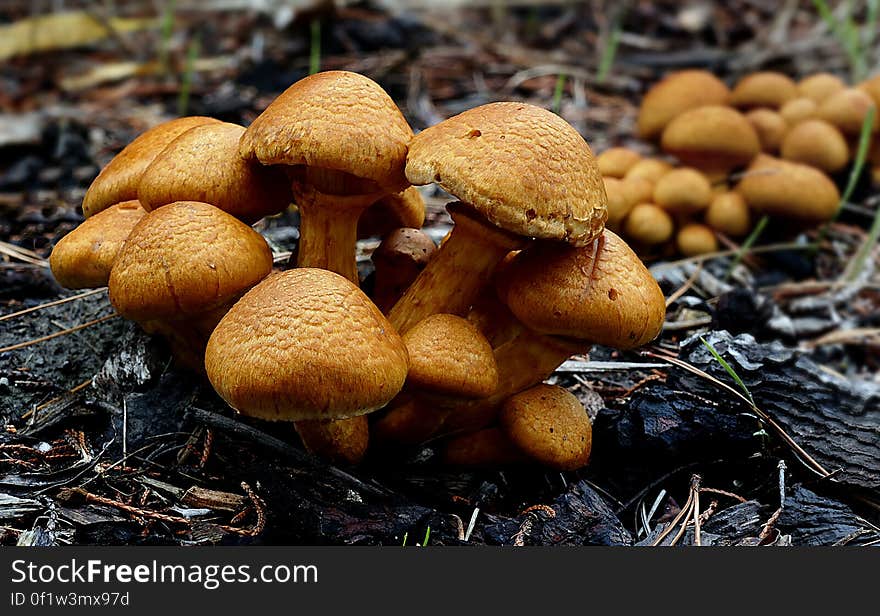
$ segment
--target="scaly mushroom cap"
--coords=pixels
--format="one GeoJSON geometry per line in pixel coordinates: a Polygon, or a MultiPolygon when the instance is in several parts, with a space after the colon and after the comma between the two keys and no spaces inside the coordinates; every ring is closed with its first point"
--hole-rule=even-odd
{"type": "Polygon", "coordinates": [[[715,196],[705,214],[705,221],[712,228],[731,237],[740,237],[746,235],[751,228],[750,214],[748,206],[742,196],[735,192],[723,192],[715,196]]]}
{"type": "Polygon", "coordinates": [[[434,182],[472,207],[491,224],[521,236],[566,241],[575,245],[585,245],[602,232],[607,213],[605,192],[597,164],[587,143],[571,125],[550,111],[524,103],[500,102],[480,106],[461,113],[423,131],[412,139],[406,165],[406,176],[412,184],[422,185],[434,182]]]}
{"type": "Polygon", "coordinates": [[[558,470],[574,470],[587,465],[591,453],[592,435],[592,425],[584,407],[573,394],[559,386],[541,384],[510,397],[503,405],[499,418],[500,426],[512,443],[528,456],[543,465],[558,470]]]}
{"type": "Polygon", "coordinates": [[[252,228],[214,206],[197,202],[175,202],[147,214],[134,227],[112,268],[109,281],[109,296],[114,307],[125,318],[140,322],[156,319],[174,319],[201,314],[233,300],[270,273],[273,263],[271,251],[263,238],[252,228]]]}
{"type": "Polygon", "coordinates": [[[540,333],[579,339],[622,349],[638,347],[658,336],[665,316],[665,299],[657,283],[639,258],[625,242],[611,231],[605,231],[592,246],[578,248],[547,242],[538,242],[520,252],[498,278],[496,285],[499,297],[523,324],[540,333]]]}
{"type": "Polygon", "coordinates": [[[89,187],[84,197],[82,205],[84,216],[89,217],[117,203],[137,199],[137,188],[142,174],[154,159],[168,144],[185,131],[196,126],[220,122],[216,119],[199,116],[192,116],[171,120],[158,125],[141,134],[115,156],[102,170],[89,187]]]}
{"type": "Polygon", "coordinates": [[[629,169],[642,159],[641,155],[635,151],[625,147],[614,147],[600,153],[596,158],[600,173],[603,177],[623,178],[629,169]]]}
{"type": "Polygon", "coordinates": [[[827,121],[835,126],[847,135],[859,135],[868,112],[872,108],[876,109],[871,131],[876,133],[880,127],[880,119],[878,119],[877,104],[869,94],[862,90],[854,88],[849,88],[840,91],[828,97],[819,107],[817,111],[817,118],[827,121]]]}
{"type": "Polygon", "coordinates": [[[822,120],[807,120],[792,128],[787,134],[782,144],[781,155],[783,159],[810,165],[828,173],[833,173],[845,167],[849,158],[849,147],[843,134],[833,125],[822,120]]]}
{"type": "Polygon", "coordinates": [[[410,367],[406,382],[412,386],[436,393],[465,398],[483,398],[492,394],[498,386],[498,372],[492,349],[485,337],[474,324],[463,318],[448,314],[435,314],[425,318],[404,334],[403,340],[410,358],[410,367]]]}
{"type": "Polygon", "coordinates": [[[672,237],[674,230],[674,222],[670,214],[658,205],[651,203],[640,203],[633,207],[623,223],[623,230],[626,237],[641,244],[650,245],[656,245],[664,243],[672,237]]]}
{"type": "Polygon", "coordinates": [[[790,99],[796,98],[799,94],[797,86],[793,80],[782,73],[770,71],[763,71],[747,75],[738,82],[733,89],[728,100],[728,104],[741,109],[749,109],[759,107],[766,107],[777,109],[790,99]]]}
{"type": "Polygon", "coordinates": [[[330,271],[313,268],[298,268],[269,276],[249,291],[233,306],[216,327],[207,345],[205,364],[209,379],[220,396],[242,414],[269,420],[295,421],[317,419],[343,419],[371,412],[387,404],[403,387],[408,367],[407,351],[401,338],[373,303],[350,281],[330,271]]]}
{"type": "Polygon", "coordinates": [[[661,143],[664,150],[676,156],[686,164],[702,169],[717,170],[727,170],[747,164],[760,150],[760,142],[756,132],[746,117],[732,108],[720,106],[705,106],[685,112],[673,119],[663,132],[661,143]]]}
{"type": "Polygon", "coordinates": [[[689,257],[718,251],[718,242],[715,234],[711,227],[698,223],[688,223],[680,228],[676,235],[676,245],[679,251],[683,256],[689,257]]]}
{"type": "Polygon", "coordinates": [[[797,83],[797,87],[799,95],[813,100],[817,103],[820,103],[833,94],[846,88],[845,82],[835,75],[828,73],[818,73],[806,77],[802,79],[797,83]]]}
{"type": "Polygon", "coordinates": [[[265,216],[282,212],[292,201],[290,186],[286,177],[276,169],[266,168],[255,163],[243,160],[238,154],[239,142],[245,130],[242,126],[224,122],[197,126],[185,131],[167,145],[144,171],[138,187],[138,197],[145,209],[149,211],[176,201],[197,201],[211,204],[245,222],[252,223],[265,216]]]}
{"type": "Polygon", "coordinates": [[[717,105],[724,104],[730,94],[727,86],[710,72],[702,70],[685,70],[672,73],[651,87],[642,99],[638,117],[638,131],[640,136],[646,139],[654,139],[660,136],[667,125],[673,118],[690,109],[707,105],[717,105]]]}
{"type": "Polygon", "coordinates": [[[707,177],[696,169],[682,167],[671,171],[658,180],[654,188],[653,201],[667,211],[679,214],[692,214],[703,210],[708,207],[712,197],[712,187],[707,177]]]}
{"type": "Polygon", "coordinates": [[[809,224],[825,222],[831,218],[837,210],[840,197],[837,187],[826,174],[812,167],[798,163],[786,161],[762,154],[756,157],[734,189],[743,197],[750,208],[760,213],[809,224]]]}
{"type": "Polygon", "coordinates": [[[76,228],[62,238],[54,247],[49,259],[50,267],[55,278],[62,286],[73,289],[101,287],[107,285],[113,263],[132,230],[146,213],[138,201],[126,201],[112,206],[87,219],[76,228]]]}
{"type": "Polygon", "coordinates": [[[358,220],[358,237],[362,238],[371,237],[383,237],[396,229],[403,228],[409,228],[420,229],[424,223],[425,215],[425,204],[420,192],[417,188],[410,186],[405,190],[385,196],[365,210],[358,220]]]}
{"type": "Polygon", "coordinates": [[[754,128],[758,136],[762,150],[766,152],[777,152],[788,128],[787,122],[779,112],[764,108],[760,108],[749,111],[745,115],[754,128]]]}
{"type": "Polygon", "coordinates": [[[780,108],[779,113],[789,127],[794,126],[801,122],[816,117],[818,109],[818,104],[814,99],[805,97],[801,97],[790,100],[780,108]]]}
{"type": "Polygon", "coordinates": [[[345,71],[327,71],[314,74],[296,82],[276,98],[251,124],[242,137],[239,150],[242,157],[249,160],[255,159],[265,165],[298,165],[338,171],[375,184],[381,192],[399,192],[407,187],[403,171],[409,142],[413,131],[394,102],[378,84],[363,75],[345,71]]]}
{"type": "Polygon", "coordinates": [[[673,169],[672,164],[664,160],[653,158],[647,158],[639,161],[632,166],[627,172],[624,177],[625,180],[640,179],[644,179],[654,184],[664,175],[673,169]]]}

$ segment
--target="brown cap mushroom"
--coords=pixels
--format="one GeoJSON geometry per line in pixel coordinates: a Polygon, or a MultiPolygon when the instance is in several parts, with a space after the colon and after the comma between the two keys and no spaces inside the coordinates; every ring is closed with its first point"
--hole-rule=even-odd
{"type": "Polygon", "coordinates": [[[761,145],[761,149],[766,152],[777,152],[788,127],[787,122],[779,112],[764,108],[759,108],[750,111],[745,114],[747,118],[754,128],[758,136],[761,145]]]}
{"type": "Polygon", "coordinates": [[[644,177],[640,177],[636,176],[622,179],[622,189],[631,207],[639,203],[650,202],[653,197],[654,186],[654,182],[644,177]]]}
{"type": "Polygon", "coordinates": [[[435,182],[462,201],[448,207],[456,224],[447,240],[442,243],[437,254],[390,312],[389,319],[403,333],[428,315],[441,312],[464,315],[500,260],[532,237],[584,245],[601,233],[607,216],[605,189],[589,146],[575,129],[557,115],[545,109],[522,103],[502,102],[478,106],[423,131],[411,141],[406,167],[407,177],[415,186],[435,182]]]}
{"type": "Polygon", "coordinates": [[[196,116],[171,120],[158,125],[141,134],[113,158],[102,170],[89,187],[84,197],[82,206],[84,215],[89,217],[117,203],[137,199],[137,188],[142,173],[165,146],[186,130],[201,125],[220,122],[212,118],[196,116]]]}
{"type": "Polygon", "coordinates": [[[354,465],[361,461],[365,455],[369,444],[369,424],[365,414],[343,420],[304,420],[295,422],[294,426],[306,450],[313,455],[324,459],[336,464],[354,465]]]}
{"type": "Polygon", "coordinates": [[[645,158],[632,165],[623,178],[629,180],[641,178],[650,181],[652,184],[656,182],[673,168],[671,163],[660,159],[652,158],[645,158]]]}
{"type": "Polygon", "coordinates": [[[750,109],[758,107],[766,107],[777,109],[789,100],[797,97],[799,93],[797,86],[793,80],[782,73],[771,71],[762,71],[747,75],[739,80],[731,92],[728,101],[730,105],[742,109],[750,109]]]}
{"type": "Polygon", "coordinates": [[[401,192],[389,194],[367,208],[359,218],[357,230],[358,238],[377,237],[384,237],[398,228],[421,228],[425,219],[425,204],[420,192],[416,187],[411,186],[401,192]]]}
{"type": "Polygon", "coordinates": [[[492,349],[487,340],[473,324],[464,318],[447,314],[434,314],[419,322],[402,337],[410,359],[410,367],[407,379],[408,386],[447,396],[466,398],[484,398],[493,393],[498,385],[498,375],[492,349]]]}
{"type": "Polygon", "coordinates": [[[849,148],[846,140],[839,130],[831,124],[822,120],[807,120],[793,127],[786,135],[781,148],[781,155],[783,159],[810,165],[827,173],[833,173],[845,167],[849,158],[849,148]]]}
{"type": "Polygon", "coordinates": [[[113,263],[133,228],[146,213],[138,201],[126,201],[112,206],[87,219],[76,228],[62,238],[54,247],[49,259],[50,267],[55,278],[63,287],[75,289],[107,286],[113,263]]]}
{"type": "Polygon", "coordinates": [[[606,225],[609,228],[616,229],[635,204],[629,191],[627,190],[625,181],[614,177],[603,177],[604,186],[607,198],[608,218],[606,225]]]}
{"type": "Polygon", "coordinates": [[[682,167],[669,172],[659,179],[655,185],[653,195],[653,202],[671,213],[680,215],[685,214],[692,214],[703,210],[708,207],[712,197],[712,187],[707,177],[696,169],[682,167]]]}
{"type": "Polygon", "coordinates": [[[638,118],[638,131],[640,136],[646,139],[654,139],[659,137],[668,124],[673,118],[690,109],[707,105],[719,105],[724,103],[730,94],[727,86],[711,73],[703,70],[685,70],[672,73],[651,87],[641,102],[638,118]]]}
{"type": "Polygon", "coordinates": [[[826,174],[810,166],[783,160],[761,153],[749,166],[735,189],[744,199],[751,209],[759,213],[786,219],[794,223],[813,224],[830,220],[838,209],[840,195],[836,186],[826,174]]]}
{"type": "Polygon", "coordinates": [[[399,228],[386,235],[371,257],[375,267],[374,285],[372,299],[384,314],[395,304],[427,264],[436,251],[436,245],[428,235],[416,228],[399,228]]]}
{"type": "Polygon", "coordinates": [[[880,126],[880,121],[876,110],[877,104],[869,94],[862,90],[854,88],[848,88],[831,95],[821,103],[817,111],[817,118],[827,121],[835,126],[847,135],[859,135],[869,110],[874,107],[875,113],[871,131],[876,132],[880,126]]]}
{"type": "Polygon", "coordinates": [[[789,127],[794,126],[799,123],[806,120],[815,118],[818,108],[818,104],[813,98],[799,97],[786,102],[780,109],[779,113],[789,127]]]}
{"type": "Polygon", "coordinates": [[[441,457],[444,464],[450,466],[477,467],[497,467],[523,463],[529,459],[510,440],[499,427],[490,427],[453,436],[444,442],[441,457]]]}
{"type": "Polygon", "coordinates": [[[711,227],[700,223],[689,223],[682,226],[676,234],[676,246],[678,250],[683,256],[689,257],[718,251],[718,242],[715,234],[711,227]]]}
{"type": "Polygon", "coordinates": [[[216,327],[208,343],[205,360],[208,377],[219,395],[242,414],[269,420],[291,421],[347,418],[371,412],[387,404],[403,387],[408,367],[407,352],[402,340],[378,309],[355,285],[343,277],[329,271],[311,268],[298,268],[271,275],[250,290],[233,306],[216,327]]]}
{"type": "Polygon", "coordinates": [[[211,204],[245,222],[252,223],[265,216],[279,213],[288,207],[292,201],[289,183],[281,172],[242,159],[238,154],[239,142],[246,129],[231,123],[217,122],[194,127],[182,133],[162,149],[142,174],[137,192],[139,198],[145,209],[149,211],[176,201],[197,201],[211,204]]]}
{"type": "Polygon", "coordinates": [[[623,230],[626,237],[638,243],[648,245],[656,245],[664,243],[672,237],[674,230],[674,222],[669,213],[659,206],[652,203],[641,203],[634,206],[624,221],[623,230]]]}
{"type": "Polygon", "coordinates": [[[745,116],[733,109],[721,106],[705,106],[685,112],[673,119],[663,132],[661,143],[663,150],[679,158],[683,163],[708,172],[723,172],[747,164],[760,150],[760,142],[756,131],[745,116]]]}
{"type": "Polygon", "coordinates": [[[606,177],[621,178],[628,172],[631,167],[641,160],[641,155],[637,152],[631,149],[624,147],[614,147],[604,151],[596,157],[597,164],[601,175],[606,177]]]}
{"type": "Polygon", "coordinates": [[[735,192],[724,192],[715,196],[705,214],[705,221],[712,228],[731,237],[739,237],[744,236],[749,232],[751,225],[749,208],[742,196],[735,192]]]}
{"type": "Polygon", "coordinates": [[[510,397],[503,405],[499,418],[501,428],[512,443],[530,458],[547,467],[559,470],[574,470],[587,465],[591,454],[592,434],[591,422],[584,407],[572,393],[556,385],[541,384],[510,397]]]}
{"type": "Polygon", "coordinates": [[[256,160],[265,165],[280,165],[286,168],[301,215],[298,266],[330,269],[357,283],[358,279],[355,257],[358,218],[366,208],[384,196],[401,191],[408,186],[404,173],[404,165],[412,130],[393,101],[379,85],[365,76],[345,71],[326,71],[309,76],[295,83],[276,98],[245,132],[240,143],[240,155],[247,160],[256,160]]]}
{"type": "Polygon", "coordinates": [[[797,87],[799,95],[813,100],[817,103],[820,103],[833,94],[846,88],[845,82],[835,75],[828,73],[818,73],[806,77],[802,79],[797,83],[797,87]]]}

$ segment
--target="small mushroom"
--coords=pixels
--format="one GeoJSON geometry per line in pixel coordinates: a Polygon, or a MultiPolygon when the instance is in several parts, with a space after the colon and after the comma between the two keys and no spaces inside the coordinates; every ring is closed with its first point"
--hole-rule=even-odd
{"type": "Polygon", "coordinates": [[[780,112],[764,108],[759,108],[750,111],[745,114],[747,118],[754,128],[758,136],[761,146],[762,151],[772,153],[777,152],[788,127],[787,123],[780,112]]]}
{"type": "Polygon", "coordinates": [[[713,199],[705,214],[705,221],[713,229],[734,238],[745,236],[751,228],[750,212],[748,206],[743,198],[739,193],[728,191],[716,195],[713,199]]]}
{"type": "Polygon", "coordinates": [[[661,143],[663,150],[679,158],[684,164],[695,167],[712,175],[727,173],[732,169],[745,165],[760,152],[761,147],[757,133],[747,118],[733,108],[720,106],[705,106],[685,112],[673,119],[663,132],[661,143]]]}
{"type": "Polygon", "coordinates": [[[603,177],[604,186],[607,199],[608,219],[606,222],[606,227],[614,230],[619,228],[620,224],[635,204],[627,190],[625,181],[614,177],[603,177]]]}
{"type": "Polygon", "coordinates": [[[655,158],[645,158],[634,164],[627,172],[624,177],[625,180],[630,180],[640,178],[647,180],[654,184],[664,175],[672,170],[673,166],[669,162],[655,158]]]}
{"type": "Polygon", "coordinates": [[[654,182],[644,177],[636,177],[623,178],[622,188],[631,208],[640,203],[650,202],[653,197],[654,186],[654,182]]]}
{"type": "Polygon", "coordinates": [[[672,237],[674,230],[674,221],[670,214],[659,206],[652,203],[640,203],[634,207],[624,221],[623,230],[626,237],[640,244],[653,246],[665,243],[672,237]]]}
{"type": "Polygon", "coordinates": [[[797,83],[797,87],[799,95],[813,100],[817,103],[821,103],[830,96],[835,93],[846,88],[845,82],[835,75],[825,72],[811,75],[802,79],[797,83]]]}
{"type": "Polygon", "coordinates": [[[89,187],[84,197],[82,206],[84,215],[89,217],[117,203],[137,199],[137,190],[141,175],[162,149],[182,133],[196,126],[220,122],[216,119],[200,116],[192,116],[171,120],[160,124],[141,134],[114,157],[101,171],[89,187]]]}
{"type": "Polygon", "coordinates": [[[461,467],[485,467],[494,468],[525,463],[529,459],[516,447],[499,427],[489,427],[456,435],[446,440],[441,451],[441,458],[443,463],[448,466],[461,467]]]}
{"type": "Polygon", "coordinates": [[[878,74],[858,84],[858,89],[870,95],[878,107],[880,107],[880,74],[878,74]]]}
{"type": "Polygon", "coordinates": [[[734,107],[741,109],[751,109],[759,107],[766,107],[778,110],[783,104],[799,95],[797,86],[791,78],[782,73],[771,71],[761,71],[747,75],[738,81],[730,93],[728,103],[734,107]]]}
{"type": "Polygon", "coordinates": [[[385,313],[399,300],[436,252],[436,246],[429,236],[417,228],[399,228],[386,235],[371,257],[375,267],[374,285],[372,295],[373,302],[385,313]]]}
{"type": "Polygon", "coordinates": [[[419,229],[423,226],[425,218],[425,204],[420,192],[416,187],[411,186],[401,192],[389,194],[367,208],[358,220],[358,238],[377,237],[384,237],[395,230],[401,228],[410,228],[419,229]]]}
{"type": "Polygon", "coordinates": [[[779,113],[789,127],[795,126],[799,123],[816,117],[819,103],[811,98],[799,97],[789,101],[779,109],[779,113]]]}
{"type": "Polygon", "coordinates": [[[641,160],[641,155],[637,152],[631,149],[624,147],[614,147],[604,151],[596,157],[597,165],[602,176],[616,178],[623,178],[632,166],[641,160]]]}
{"type": "Polygon", "coordinates": [[[729,91],[726,85],[710,72],[703,70],[683,70],[668,75],[650,88],[643,98],[640,106],[638,118],[638,132],[641,137],[647,139],[657,139],[671,120],[682,113],[691,109],[707,105],[719,105],[725,103],[729,95],[729,91]]]}
{"type": "Polygon", "coordinates": [[[876,111],[877,104],[869,94],[862,90],[854,88],[847,88],[828,97],[819,107],[817,111],[817,118],[824,120],[835,126],[844,134],[855,136],[859,135],[866,117],[871,108],[875,108],[875,114],[871,130],[876,133],[880,127],[880,120],[876,111]]]}
{"type": "Polygon", "coordinates": [[[138,201],[127,201],[113,205],[89,218],[65,236],[54,246],[49,259],[50,267],[54,277],[64,287],[74,289],[100,287],[108,285],[111,268],[118,254],[132,230],[146,213],[138,201]]]}
{"type": "Polygon", "coordinates": [[[828,173],[834,173],[845,167],[849,158],[849,147],[845,138],[835,126],[822,120],[807,120],[793,127],[786,135],[781,148],[781,157],[786,160],[806,164],[828,173]]]}
{"type": "Polygon", "coordinates": [[[693,214],[704,210],[708,207],[712,197],[712,187],[707,177],[699,171],[692,168],[683,167],[672,170],[659,179],[654,187],[653,198],[654,203],[671,213],[679,216],[693,214]]]}
{"type": "Polygon", "coordinates": [[[510,397],[504,404],[499,416],[500,427],[511,442],[527,456],[544,466],[561,471],[578,469],[586,466],[590,458],[592,441],[592,425],[584,407],[573,394],[561,387],[554,385],[541,384],[510,397]]]}
{"type": "Polygon", "coordinates": [[[712,228],[704,224],[698,223],[689,223],[682,226],[676,234],[676,246],[680,254],[686,257],[690,257],[715,252],[718,250],[718,243],[717,238],[712,228]]]}

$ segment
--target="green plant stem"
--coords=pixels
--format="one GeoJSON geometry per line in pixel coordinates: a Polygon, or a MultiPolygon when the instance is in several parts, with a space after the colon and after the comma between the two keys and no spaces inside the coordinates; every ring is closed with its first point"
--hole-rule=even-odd
{"type": "Polygon", "coordinates": [[[769,222],[769,218],[765,214],[758,222],[752,231],[737,251],[724,277],[725,281],[729,279],[737,265],[739,264],[757,240],[769,222]]]}
{"type": "Polygon", "coordinates": [[[847,268],[844,279],[848,283],[855,282],[859,277],[864,267],[867,260],[880,239],[880,208],[878,208],[871,227],[867,236],[850,262],[847,268]]]}
{"type": "Polygon", "coordinates": [[[619,9],[614,16],[612,27],[604,43],[597,75],[597,82],[604,83],[613,64],[622,31],[622,24],[625,11],[625,7],[619,9]]]}
{"type": "Polygon", "coordinates": [[[562,97],[567,79],[567,75],[564,73],[559,73],[555,84],[552,102],[552,111],[558,115],[561,113],[561,107],[562,97]]]}
{"type": "Polygon", "coordinates": [[[178,116],[185,116],[188,110],[193,78],[195,70],[195,62],[200,52],[200,35],[197,33],[193,38],[188,46],[185,69],[182,79],[178,100],[178,116]]]}
{"type": "Polygon", "coordinates": [[[321,19],[316,17],[311,20],[310,29],[310,53],[309,74],[311,75],[320,71],[321,63],[321,19]]]}
{"type": "Polygon", "coordinates": [[[706,347],[715,359],[725,370],[737,384],[744,393],[753,407],[756,405],[750,392],[745,384],[733,368],[717,351],[712,344],[707,341],[701,336],[700,339],[701,343],[706,347]]]}
{"type": "Polygon", "coordinates": [[[161,36],[159,52],[159,61],[160,69],[163,75],[167,75],[170,69],[169,64],[170,42],[174,29],[175,21],[176,0],[167,0],[164,7],[161,24],[161,36]]]}

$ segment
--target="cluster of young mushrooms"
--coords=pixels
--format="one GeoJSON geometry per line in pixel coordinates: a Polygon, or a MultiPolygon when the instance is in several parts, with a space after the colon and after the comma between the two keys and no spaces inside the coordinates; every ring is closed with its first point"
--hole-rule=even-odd
{"type": "Polygon", "coordinates": [[[608,198],[608,227],[622,234],[642,256],[694,255],[718,251],[717,232],[736,239],[748,235],[756,219],[768,214],[792,230],[826,222],[835,215],[841,198],[833,177],[855,159],[861,130],[871,108],[875,109],[871,141],[867,159],[874,184],[880,186],[880,116],[875,112],[880,103],[880,74],[851,88],[835,74],[823,73],[809,75],[797,82],[780,72],[764,71],[746,75],[730,89],[710,71],[685,70],[672,73],[650,88],[640,104],[637,127],[640,138],[658,143],[668,157],[644,156],[629,147],[614,147],[597,155],[608,198]]]}
{"type": "Polygon", "coordinates": [[[56,244],[49,263],[58,281],[69,288],[106,286],[117,313],[166,338],[180,363],[205,374],[219,395],[243,416],[292,423],[308,451],[336,462],[357,463],[371,449],[442,438],[442,459],[451,464],[496,464],[529,460],[563,470],[586,465],[591,447],[590,420],[571,392],[541,383],[566,359],[596,343],[622,349],[640,346],[658,335],[665,313],[664,296],[638,256],[614,233],[605,229],[606,197],[599,169],[587,143],[570,125],[550,111],[523,103],[501,102],[476,107],[414,135],[395,103],[377,83],[357,73],[330,70],[300,80],[275,99],[247,128],[200,116],[172,120],[143,133],[116,156],[92,183],[82,203],[86,221],[56,244]],[[249,224],[287,209],[294,202],[301,219],[296,267],[275,272],[270,246],[249,224]],[[447,206],[455,225],[438,248],[421,230],[425,206],[415,185],[437,184],[458,200],[447,206]],[[375,284],[370,298],[360,289],[354,251],[359,233],[384,237],[374,254],[375,284]]]}

